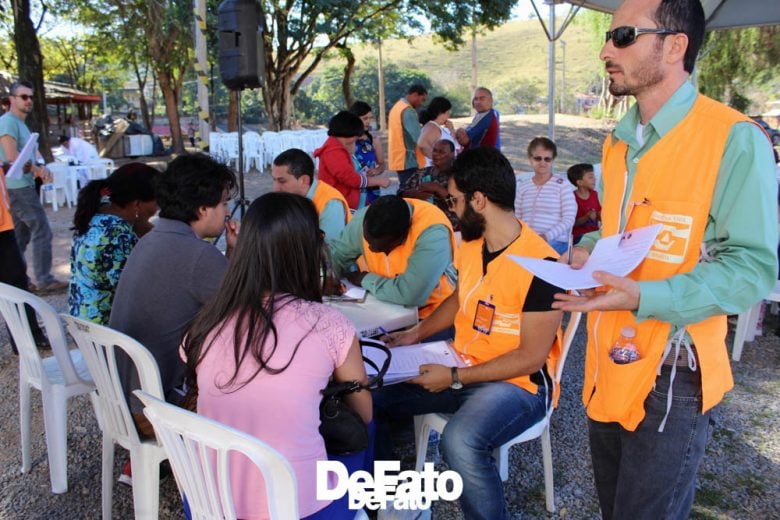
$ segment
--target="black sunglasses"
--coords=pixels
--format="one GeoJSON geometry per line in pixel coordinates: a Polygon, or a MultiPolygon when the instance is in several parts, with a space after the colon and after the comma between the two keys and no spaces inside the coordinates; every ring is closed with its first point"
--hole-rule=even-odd
{"type": "Polygon", "coordinates": [[[533,156],[532,158],[534,161],[539,162],[543,161],[547,163],[551,163],[554,159],[553,157],[533,156]]]}
{"type": "Polygon", "coordinates": [[[622,26],[606,32],[605,37],[605,43],[611,40],[616,48],[625,48],[635,43],[639,35],[646,34],[666,35],[673,34],[679,34],[681,31],[664,28],[644,28],[636,27],[622,26]]]}
{"type": "Polygon", "coordinates": [[[32,95],[22,94],[20,95],[14,95],[14,97],[20,98],[24,101],[27,101],[33,99],[33,97],[32,95]]]}

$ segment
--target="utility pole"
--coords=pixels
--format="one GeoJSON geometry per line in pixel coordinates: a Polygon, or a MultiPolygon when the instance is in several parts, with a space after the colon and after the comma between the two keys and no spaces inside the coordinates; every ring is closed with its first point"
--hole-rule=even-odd
{"type": "Polygon", "coordinates": [[[382,42],[381,39],[378,43],[378,73],[379,107],[379,116],[380,132],[386,132],[387,128],[386,108],[384,82],[383,62],[382,53],[382,42]]]}
{"type": "Polygon", "coordinates": [[[564,40],[560,40],[562,48],[562,69],[561,82],[560,105],[560,113],[565,113],[566,103],[565,99],[566,91],[566,43],[564,40]]]}

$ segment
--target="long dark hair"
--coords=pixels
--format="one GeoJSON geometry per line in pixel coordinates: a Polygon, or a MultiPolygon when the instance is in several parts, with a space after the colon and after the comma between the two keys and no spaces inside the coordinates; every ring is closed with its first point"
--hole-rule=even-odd
{"type": "Polygon", "coordinates": [[[316,209],[310,199],[289,193],[268,193],[255,200],[251,205],[243,220],[236,249],[221,285],[214,298],[201,309],[186,331],[184,349],[187,354],[187,383],[196,388],[196,371],[199,364],[229,320],[235,320],[233,340],[233,358],[235,370],[230,379],[219,387],[227,391],[234,391],[243,387],[262,371],[274,374],[284,371],[290,364],[300,345],[296,345],[292,355],[285,363],[269,365],[277,349],[278,335],[273,319],[276,311],[295,300],[322,302],[322,293],[320,276],[321,258],[321,240],[316,209]],[[238,381],[239,366],[251,355],[258,367],[246,380],[238,381]]]}
{"type": "Polygon", "coordinates": [[[434,97],[426,108],[420,113],[419,118],[420,123],[424,125],[428,122],[436,119],[441,114],[446,112],[452,108],[452,104],[449,100],[443,97],[434,97]]]}
{"type": "Polygon", "coordinates": [[[110,202],[121,208],[127,207],[131,202],[138,201],[146,202],[155,200],[155,180],[159,173],[156,169],[143,163],[130,163],[120,167],[106,179],[94,180],[89,183],[79,192],[76,209],[74,214],[72,230],[78,235],[83,235],[88,230],[90,221],[104,202],[103,197],[107,197],[110,202]]]}

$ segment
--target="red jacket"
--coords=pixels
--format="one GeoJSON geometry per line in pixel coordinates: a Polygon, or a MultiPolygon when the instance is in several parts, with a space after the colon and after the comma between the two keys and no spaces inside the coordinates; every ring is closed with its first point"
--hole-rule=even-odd
{"type": "Polygon", "coordinates": [[[351,209],[357,209],[360,198],[360,189],[366,187],[366,177],[358,173],[355,169],[351,155],[345,146],[334,137],[329,136],[323,145],[314,151],[314,157],[319,158],[318,181],[327,183],[342,193],[351,209]]]}

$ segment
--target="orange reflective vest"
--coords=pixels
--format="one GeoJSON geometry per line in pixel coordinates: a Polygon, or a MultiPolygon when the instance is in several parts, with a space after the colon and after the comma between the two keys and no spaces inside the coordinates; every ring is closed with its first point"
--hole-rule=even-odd
{"type": "MultiPolygon", "coordinates": [[[[408,261],[413,252],[418,239],[423,232],[433,225],[441,225],[446,227],[449,233],[452,259],[457,249],[453,228],[447,216],[437,207],[427,202],[416,199],[404,199],[412,208],[412,215],[411,226],[405,242],[391,251],[389,255],[373,252],[369,248],[368,242],[363,237],[363,254],[357,261],[361,270],[371,272],[387,278],[392,278],[405,272],[408,261]]],[[[430,295],[425,305],[419,308],[418,312],[419,318],[423,319],[432,313],[444,299],[454,292],[454,288],[442,272],[439,282],[430,295]]]]}
{"type": "MultiPolygon", "coordinates": [[[[538,258],[557,257],[557,253],[537,234],[526,224],[521,222],[522,228],[520,236],[508,246],[506,250],[488,264],[487,273],[483,275],[482,251],[484,239],[462,242],[457,259],[459,308],[454,321],[455,331],[454,348],[474,365],[491,360],[520,347],[520,337],[522,318],[522,311],[533,277],[531,273],[510,259],[508,254],[538,258]],[[473,328],[479,300],[495,306],[492,327],[488,335],[473,328]]],[[[546,362],[548,373],[554,377],[561,352],[561,335],[559,330],[546,362]]],[[[521,375],[506,381],[535,394],[538,386],[531,381],[529,375],[521,375]]],[[[553,401],[557,403],[557,390],[553,401]]]]}
{"type": "Polygon", "coordinates": [[[0,232],[2,232],[14,229],[14,226],[10,209],[10,200],[5,181],[5,175],[0,165],[0,232]]]}
{"type": "MultiPolygon", "coordinates": [[[[638,163],[632,187],[627,185],[626,155],[628,146],[611,135],[604,143],[602,164],[604,191],[602,205],[602,235],[607,236],[617,234],[625,222],[625,231],[660,222],[663,228],[645,259],[629,276],[637,282],[664,279],[693,270],[699,261],[713,193],[726,143],[732,126],[748,119],[734,110],[699,94],[688,115],[645,153],[638,163]],[[624,196],[628,202],[622,211],[624,196]]],[[[633,432],[645,416],[644,402],[654,384],[670,333],[671,324],[653,318],[637,323],[631,311],[606,311],[588,313],[588,338],[583,399],[589,417],[600,422],[616,422],[633,432]],[[611,361],[607,353],[625,325],[634,327],[640,359],[630,364],[618,365],[611,361]]],[[[695,345],[698,368],[701,372],[703,413],[715,406],[734,385],[725,344],[727,329],[726,316],[718,315],[684,327],[695,345]]]]}
{"type": "Polygon", "coordinates": [[[342,194],[338,190],[326,183],[318,180],[312,199],[318,214],[321,214],[325,207],[330,201],[335,200],[341,203],[344,211],[345,220],[344,224],[346,225],[352,217],[346,200],[342,194]]]}
{"type": "MultiPolygon", "coordinates": [[[[401,171],[407,169],[406,164],[406,160],[407,154],[413,153],[406,148],[404,136],[403,121],[403,112],[408,109],[414,110],[410,104],[404,99],[400,99],[392,108],[388,116],[388,169],[396,171],[401,171]]],[[[425,164],[425,157],[415,144],[414,151],[418,168],[423,168],[425,164]]]]}

